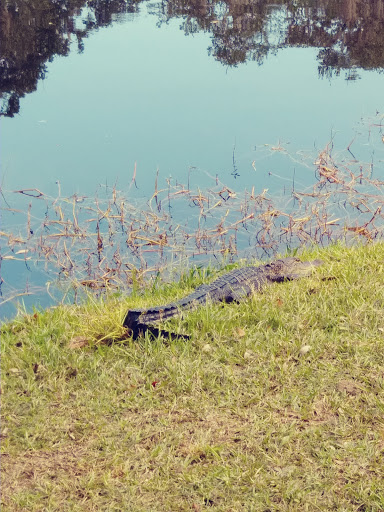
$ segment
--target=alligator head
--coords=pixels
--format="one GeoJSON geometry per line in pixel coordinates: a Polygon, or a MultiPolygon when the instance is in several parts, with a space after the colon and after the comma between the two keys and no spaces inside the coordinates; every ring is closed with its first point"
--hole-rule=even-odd
{"type": "Polygon", "coordinates": [[[267,265],[268,269],[268,280],[280,282],[286,280],[292,280],[310,276],[315,268],[323,264],[322,260],[305,261],[304,262],[297,258],[293,258],[289,258],[279,259],[267,265]]]}

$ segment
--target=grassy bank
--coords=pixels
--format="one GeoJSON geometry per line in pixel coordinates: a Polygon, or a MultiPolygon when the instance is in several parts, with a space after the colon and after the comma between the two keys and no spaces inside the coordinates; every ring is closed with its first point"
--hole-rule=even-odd
{"type": "Polygon", "coordinates": [[[165,302],[183,295],[205,278],[200,275],[134,299],[112,298],[106,305],[96,301],[82,307],[62,307],[16,319],[2,328],[2,510],[7,511],[241,511],[383,511],[384,503],[384,246],[383,242],[353,249],[336,246],[326,250],[302,253],[302,259],[322,258],[325,262],[310,279],[274,285],[244,303],[204,307],[173,323],[172,329],[191,334],[190,342],[143,339],[123,342],[116,341],[122,334],[121,320],[127,308],[165,302]]]}

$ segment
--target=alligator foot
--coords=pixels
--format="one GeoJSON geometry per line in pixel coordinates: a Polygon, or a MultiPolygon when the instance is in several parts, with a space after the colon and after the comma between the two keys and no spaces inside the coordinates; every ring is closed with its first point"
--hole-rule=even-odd
{"type": "Polygon", "coordinates": [[[152,336],[156,337],[156,338],[160,336],[165,338],[169,338],[173,340],[180,339],[186,340],[190,340],[190,336],[185,334],[179,334],[169,331],[162,329],[157,328],[153,326],[139,323],[135,327],[134,329],[129,329],[130,333],[131,333],[134,340],[140,337],[144,337],[146,332],[149,332],[152,336]]]}

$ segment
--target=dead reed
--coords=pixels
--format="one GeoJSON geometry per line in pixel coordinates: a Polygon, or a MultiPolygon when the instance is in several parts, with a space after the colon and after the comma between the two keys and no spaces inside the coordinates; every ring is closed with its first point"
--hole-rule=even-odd
{"type": "MultiPolygon", "coordinates": [[[[20,223],[9,232],[1,231],[2,245],[1,263],[8,264],[8,260],[21,261],[28,265],[34,264],[72,283],[77,288],[83,287],[98,291],[113,288],[131,288],[148,282],[148,277],[171,272],[187,261],[198,264],[208,256],[229,261],[237,257],[258,257],[269,256],[308,244],[325,245],[340,240],[348,243],[356,239],[370,242],[383,238],[384,228],[384,181],[373,177],[373,164],[355,160],[349,146],[342,157],[333,155],[333,147],[330,143],[318,155],[311,167],[315,178],[313,187],[301,189],[294,182],[288,194],[278,199],[271,197],[266,190],[256,192],[255,187],[240,194],[215,179],[212,187],[200,191],[169,180],[163,189],[159,189],[157,179],[152,197],[145,205],[133,203],[124,193],[114,188],[104,188],[103,194],[107,199],[82,197],[78,196],[51,198],[36,188],[13,191],[27,200],[27,204],[22,211],[10,207],[11,200],[7,198],[3,210],[20,216],[20,223]],[[41,211],[44,205],[44,216],[34,215],[34,209],[41,211]]],[[[280,145],[270,151],[285,151],[280,145]]],[[[4,291],[3,300],[9,300],[4,291]]]]}

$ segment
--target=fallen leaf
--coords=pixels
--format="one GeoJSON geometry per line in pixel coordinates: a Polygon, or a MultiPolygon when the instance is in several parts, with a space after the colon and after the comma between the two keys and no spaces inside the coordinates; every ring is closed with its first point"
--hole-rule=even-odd
{"type": "Polygon", "coordinates": [[[238,338],[244,337],[246,333],[245,330],[239,327],[233,331],[233,336],[236,337],[240,337],[238,338]]]}
{"type": "Polygon", "coordinates": [[[68,346],[71,349],[76,349],[84,347],[89,345],[87,338],[80,336],[78,336],[71,339],[68,346]]]}
{"type": "Polygon", "coordinates": [[[309,345],[305,345],[303,346],[302,346],[299,352],[299,355],[302,356],[306,354],[310,351],[312,347],[309,345]]]}

